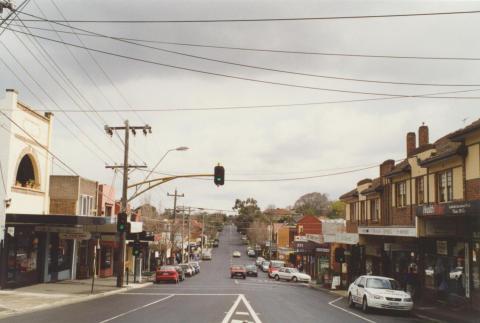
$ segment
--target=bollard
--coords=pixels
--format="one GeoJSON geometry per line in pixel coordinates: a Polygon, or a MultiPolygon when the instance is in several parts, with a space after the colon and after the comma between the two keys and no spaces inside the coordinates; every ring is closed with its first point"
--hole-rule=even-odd
{"type": "Polygon", "coordinates": [[[129,269],[130,268],[126,267],[126,285],[130,284],[129,283],[129,269]]]}

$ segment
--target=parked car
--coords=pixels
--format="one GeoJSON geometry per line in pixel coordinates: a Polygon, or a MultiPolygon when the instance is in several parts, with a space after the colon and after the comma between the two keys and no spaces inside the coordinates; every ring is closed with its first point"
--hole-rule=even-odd
{"type": "Polygon", "coordinates": [[[294,268],[282,267],[278,269],[279,270],[275,273],[274,277],[277,281],[281,279],[295,282],[299,281],[300,282],[305,282],[309,283],[311,280],[311,276],[307,274],[299,272],[298,269],[294,268]]]}
{"type": "Polygon", "coordinates": [[[258,273],[257,268],[255,264],[250,264],[245,266],[246,270],[247,277],[248,276],[258,277],[258,273]]]}
{"type": "Polygon", "coordinates": [[[196,274],[200,273],[200,266],[198,262],[194,261],[188,263],[193,266],[196,274]]]}
{"type": "Polygon", "coordinates": [[[264,262],[263,260],[261,267],[263,272],[268,272],[270,264],[270,261],[265,260],[264,262]]]}
{"type": "Polygon", "coordinates": [[[234,251],[232,255],[232,256],[237,258],[240,257],[241,257],[241,255],[240,251],[234,251]]]}
{"type": "Polygon", "coordinates": [[[257,257],[256,261],[256,265],[259,267],[261,267],[262,263],[266,260],[262,257],[257,257]]]}
{"type": "Polygon", "coordinates": [[[247,273],[245,266],[241,265],[232,265],[230,269],[230,274],[231,278],[237,277],[238,276],[244,278],[242,279],[246,279],[247,273]]]}
{"type": "Polygon", "coordinates": [[[202,252],[202,260],[212,260],[212,253],[210,249],[207,249],[202,252]]]}
{"type": "Polygon", "coordinates": [[[177,265],[175,266],[174,266],[176,270],[179,275],[179,279],[180,281],[184,281],[186,276],[185,277],[185,273],[181,266],[177,265]]]}
{"type": "Polygon", "coordinates": [[[163,266],[156,270],[155,282],[158,283],[165,281],[165,282],[170,281],[176,283],[180,282],[179,281],[179,275],[177,271],[174,266],[163,266]]]}
{"type": "Polygon", "coordinates": [[[411,311],[414,305],[410,294],[402,290],[399,283],[395,280],[391,278],[379,276],[365,276],[365,275],[358,278],[349,286],[348,293],[348,303],[351,308],[355,307],[355,304],[361,304],[363,312],[368,312],[370,308],[389,309],[403,311],[411,311]]]}
{"type": "Polygon", "coordinates": [[[285,266],[285,262],[284,261],[276,260],[272,260],[269,265],[268,274],[268,275],[270,278],[274,278],[275,274],[279,269],[285,266]]]}
{"type": "Polygon", "coordinates": [[[256,254],[255,250],[251,249],[248,249],[247,254],[249,257],[255,257],[256,255],[256,254]]]}
{"type": "Polygon", "coordinates": [[[214,246],[212,247],[218,247],[219,245],[219,241],[220,240],[216,239],[214,240],[212,245],[214,246]]]}
{"type": "Polygon", "coordinates": [[[181,264],[179,265],[184,271],[186,276],[188,277],[192,277],[193,275],[194,274],[191,266],[187,264],[181,264]]]}
{"type": "Polygon", "coordinates": [[[192,275],[196,275],[198,273],[195,268],[191,263],[188,263],[188,267],[189,265],[192,271],[192,275]]]}

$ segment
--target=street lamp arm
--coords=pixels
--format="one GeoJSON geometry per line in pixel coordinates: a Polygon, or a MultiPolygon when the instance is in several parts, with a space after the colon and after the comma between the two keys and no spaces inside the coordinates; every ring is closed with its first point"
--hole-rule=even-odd
{"type": "Polygon", "coordinates": [[[129,202],[136,198],[147,191],[167,182],[180,178],[184,178],[205,177],[212,177],[215,175],[211,174],[190,174],[188,175],[179,175],[160,178],[144,181],[137,183],[129,185],[128,188],[134,188],[140,187],[140,186],[145,184],[149,184],[149,186],[139,192],[135,192],[128,200],[128,202],[129,202]]]}

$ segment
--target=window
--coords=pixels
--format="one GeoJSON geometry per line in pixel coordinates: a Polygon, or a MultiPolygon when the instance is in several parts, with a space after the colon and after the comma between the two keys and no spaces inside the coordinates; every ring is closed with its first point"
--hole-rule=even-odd
{"type": "Polygon", "coordinates": [[[17,170],[15,186],[38,189],[39,187],[38,182],[36,179],[35,172],[34,163],[32,159],[29,155],[25,155],[21,160],[17,170]]]}
{"type": "Polygon", "coordinates": [[[406,200],[407,202],[406,187],[406,182],[404,181],[402,182],[396,183],[396,206],[399,207],[404,207],[407,205],[406,200]]]}
{"type": "Polygon", "coordinates": [[[424,180],[424,176],[417,178],[415,182],[416,194],[416,200],[417,204],[424,204],[425,202],[425,197],[424,180]]]}
{"type": "Polygon", "coordinates": [[[370,200],[370,219],[374,222],[378,221],[380,217],[380,200],[378,199],[372,199],[374,200],[370,200]]]}
{"type": "Polygon", "coordinates": [[[365,221],[365,201],[362,201],[360,204],[360,218],[362,222],[365,221]]]}
{"type": "Polygon", "coordinates": [[[445,202],[452,201],[453,199],[453,189],[452,170],[448,170],[437,174],[437,186],[438,201],[441,202],[445,202]]]}
{"type": "Polygon", "coordinates": [[[80,215],[89,216],[93,214],[93,197],[91,196],[85,195],[81,195],[80,198],[80,203],[79,208],[80,206],[79,212],[80,210],[80,215]]]}
{"type": "Polygon", "coordinates": [[[356,221],[357,217],[356,216],[356,203],[351,203],[350,206],[350,220],[352,221],[356,221]]]}

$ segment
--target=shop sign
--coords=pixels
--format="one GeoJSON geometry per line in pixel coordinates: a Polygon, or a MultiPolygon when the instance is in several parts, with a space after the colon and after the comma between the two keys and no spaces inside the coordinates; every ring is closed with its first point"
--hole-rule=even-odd
{"type": "Polygon", "coordinates": [[[480,212],[480,201],[471,201],[467,202],[454,202],[438,204],[430,204],[416,207],[416,216],[458,216],[470,214],[474,214],[480,212]]]}
{"type": "Polygon", "coordinates": [[[107,241],[113,242],[118,241],[118,239],[116,235],[101,235],[101,240],[106,242],[107,241]]]}
{"type": "Polygon", "coordinates": [[[416,237],[417,235],[416,228],[414,227],[360,227],[359,226],[358,231],[359,234],[370,235],[393,236],[416,237]]]}
{"type": "Polygon", "coordinates": [[[447,256],[448,254],[448,246],[447,241],[445,241],[437,240],[436,243],[437,254],[439,255],[443,255],[447,256]]]}
{"type": "Polygon", "coordinates": [[[357,244],[359,240],[358,234],[352,233],[337,233],[333,234],[324,234],[324,242],[327,243],[352,244],[351,245],[357,244]]]}
{"type": "Polygon", "coordinates": [[[8,227],[7,229],[7,233],[11,236],[13,237],[15,234],[15,227],[8,227]]]}
{"type": "Polygon", "coordinates": [[[83,228],[79,227],[71,227],[51,226],[36,226],[34,230],[34,231],[39,232],[44,232],[63,233],[80,233],[84,232],[83,228]]]}
{"type": "Polygon", "coordinates": [[[330,251],[330,249],[328,248],[316,248],[315,251],[318,252],[329,253],[330,251]]]}
{"type": "Polygon", "coordinates": [[[60,239],[71,240],[89,240],[91,237],[91,233],[87,232],[83,232],[81,233],[59,233],[59,237],[60,239]]]}
{"type": "Polygon", "coordinates": [[[306,236],[295,236],[294,239],[295,242],[307,242],[308,240],[306,236]]]}
{"type": "Polygon", "coordinates": [[[318,234],[306,234],[306,239],[317,243],[322,243],[324,242],[323,237],[322,235],[318,234]]]}

